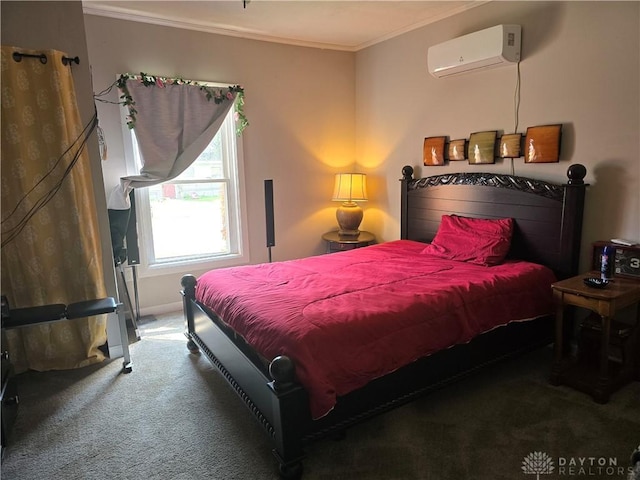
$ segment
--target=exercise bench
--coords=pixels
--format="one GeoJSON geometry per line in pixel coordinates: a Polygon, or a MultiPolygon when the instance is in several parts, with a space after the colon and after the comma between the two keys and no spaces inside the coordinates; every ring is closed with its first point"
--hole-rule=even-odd
{"type": "Polygon", "coordinates": [[[53,304],[31,307],[10,309],[4,295],[2,301],[2,329],[20,328],[65,320],[69,320],[116,312],[118,316],[124,358],[123,367],[123,373],[129,373],[133,370],[130,358],[128,336],[123,304],[118,302],[112,297],[76,302],[68,305],[60,304],[53,304]]]}

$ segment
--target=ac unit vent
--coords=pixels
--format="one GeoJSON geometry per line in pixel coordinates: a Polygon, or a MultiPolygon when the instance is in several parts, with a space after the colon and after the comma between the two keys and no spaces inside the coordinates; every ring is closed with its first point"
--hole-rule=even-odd
{"type": "Polygon", "coordinates": [[[493,27],[473,33],[433,46],[428,49],[428,70],[435,77],[440,78],[453,75],[513,64],[520,61],[521,39],[521,25],[498,25],[493,27]]]}

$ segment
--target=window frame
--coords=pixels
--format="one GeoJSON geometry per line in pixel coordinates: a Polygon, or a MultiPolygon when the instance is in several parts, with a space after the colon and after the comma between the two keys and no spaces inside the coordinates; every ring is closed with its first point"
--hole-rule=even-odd
{"type": "MultiPolygon", "coordinates": [[[[236,134],[235,107],[227,113],[231,121],[225,120],[221,128],[228,140],[233,139],[233,141],[223,141],[224,155],[232,158],[235,153],[236,162],[230,161],[224,169],[228,168],[229,187],[228,204],[230,244],[233,252],[213,256],[194,258],[162,263],[151,264],[148,252],[153,243],[151,220],[151,207],[147,188],[139,188],[134,190],[137,224],[138,242],[140,261],[138,265],[138,277],[149,277],[190,273],[196,270],[208,270],[250,263],[249,236],[246,204],[242,134],[236,134]],[[234,241],[238,251],[233,251],[234,241]]],[[[127,125],[128,110],[122,105],[121,110],[121,121],[123,133],[123,144],[127,175],[139,175],[137,164],[137,154],[134,150],[133,132],[127,125]]],[[[222,84],[197,81],[200,84],[216,87],[226,87],[222,84]]]]}

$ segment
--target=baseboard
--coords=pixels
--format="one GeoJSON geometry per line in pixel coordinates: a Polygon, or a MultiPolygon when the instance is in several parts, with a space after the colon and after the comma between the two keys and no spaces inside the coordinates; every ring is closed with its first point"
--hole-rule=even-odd
{"type": "Polygon", "coordinates": [[[182,302],[175,302],[173,303],[160,305],[147,307],[140,309],[140,316],[155,315],[155,316],[169,313],[173,313],[182,311],[182,302]]]}

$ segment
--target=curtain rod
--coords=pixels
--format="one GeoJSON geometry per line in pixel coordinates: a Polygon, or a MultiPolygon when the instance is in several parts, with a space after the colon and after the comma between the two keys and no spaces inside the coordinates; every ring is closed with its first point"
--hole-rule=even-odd
{"type": "MultiPolygon", "coordinates": [[[[42,64],[46,64],[48,60],[47,56],[43,53],[38,55],[34,54],[30,54],[18,52],[19,51],[14,51],[12,55],[14,61],[19,62],[21,61],[23,57],[32,58],[38,58],[42,64]]],[[[62,63],[66,66],[72,63],[79,64],[80,62],[78,55],[74,57],[70,57],[62,56],[62,63]]]]}

